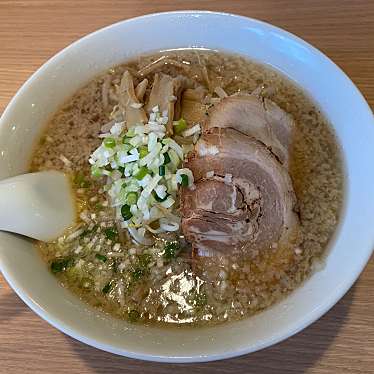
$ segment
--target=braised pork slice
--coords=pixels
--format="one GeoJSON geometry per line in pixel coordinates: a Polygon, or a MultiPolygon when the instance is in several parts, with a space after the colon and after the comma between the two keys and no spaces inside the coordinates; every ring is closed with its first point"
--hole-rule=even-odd
{"type": "Polygon", "coordinates": [[[194,175],[196,188],[193,190],[185,188],[181,195],[182,230],[186,238],[198,250],[200,255],[229,254],[236,250],[247,254],[251,251],[270,247],[274,243],[284,243],[294,240],[298,235],[299,224],[297,215],[294,211],[296,200],[291,181],[287,171],[262,142],[230,128],[212,128],[200,139],[185,166],[191,169],[194,175]]]}
{"type": "Polygon", "coordinates": [[[257,96],[253,95],[236,94],[224,98],[209,111],[209,116],[204,126],[206,130],[216,127],[225,128],[232,128],[256,139],[261,142],[269,148],[283,164],[287,164],[294,125],[293,119],[273,102],[267,99],[263,100],[257,96]]]}
{"type": "Polygon", "coordinates": [[[151,112],[153,107],[158,105],[161,112],[167,111],[168,117],[167,130],[169,134],[173,134],[172,127],[173,119],[179,119],[181,112],[181,95],[186,85],[186,78],[182,76],[178,76],[174,78],[166,74],[160,73],[156,73],[154,79],[151,92],[146,107],[147,112],[151,112]]]}

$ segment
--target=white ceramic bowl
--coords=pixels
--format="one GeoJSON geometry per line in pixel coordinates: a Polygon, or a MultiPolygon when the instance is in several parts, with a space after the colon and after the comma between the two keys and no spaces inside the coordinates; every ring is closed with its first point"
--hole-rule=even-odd
{"type": "Polygon", "coordinates": [[[310,324],[332,307],[354,283],[368,260],[374,244],[374,200],[373,196],[374,176],[374,136],[373,115],[359,91],[339,68],[315,48],[291,34],[268,24],[243,17],[220,13],[202,12],[173,12],[145,16],[118,23],[91,34],[69,46],[46,63],[26,82],[13,99],[2,116],[0,126],[0,179],[26,171],[32,147],[48,117],[81,86],[99,73],[140,53],[163,49],[183,47],[202,47],[220,49],[241,54],[273,66],[298,83],[312,96],[334,126],[344,153],[347,176],[343,217],[323,270],[316,273],[301,287],[284,300],[266,311],[248,319],[215,327],[192,329],[164,329],[134,325],[107,317],[85,305],[69,292],[61,287],[42,261],[30,242],[21,237],[0,232],[0,269],[11,286],[30,308],[55,327],[78,340],[107,351],[140,359],[171,362],[190,362],[216,360],[240,355],[258,350],[280,341],[296,333],[310,324]]]}

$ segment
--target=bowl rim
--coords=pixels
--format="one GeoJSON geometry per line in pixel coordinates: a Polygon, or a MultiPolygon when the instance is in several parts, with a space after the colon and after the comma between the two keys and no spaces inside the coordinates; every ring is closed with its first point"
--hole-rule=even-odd
{"type": "MultiPolygon", "coordinates": [[[[38,315],[60,331],[81,342],[108,352],[132,358],[148,361],[175,363],[205,362],[231,358],[254,352],[273,345],[294,335],[313,323],[334,306],[352,286],[363,270],[372,255],[373,250],[367,252],[366,256],[362,256],[360,269],[351,276],[349,280],[333,294],[329,297],[329,302],[319,306],[314,311],[313,315],[308,315],[301,324],[295,325],[286,334],[280,333],[267,340],[260,343],[255,348],[251,347],[237,350],[229,350],[224,354],[211,354],[204,356],[186,356],[180,357],[146,354],[117,349],[112,346],[76,333],[75,330],[38,305],[27,293],[23,293],[17,286],[17,279],[9,273],[5,267],[1,266],[0,270],[8,283],[20,298],[38,315]]],[[[67,46],[47,60],[31,75],[15,94],[6,107],[0,118],[0,126],[9,113],[16,110],[15,106],[20,95],[27,91],[37,77],[43,74],[44,70],[68,50],[81,44],[87,39],[94,37],[104,31],[115,27],[120,24],[136,22],[164,16],[195,15],[220,16],[234,18],[270,29],[295,41],[305,47],[320,58],[329,63],[350,85],[355,94],[366,106],[368,113],[372,115],[371,109],[361,92],[340,67],[318,49],[299,37],[283,29],[266,22],[249,17],[230,13],[201,10],[181,10],[179,11],[172,11],[152,13],[119,21],[101,28],[82,37],[67,46]]]]}

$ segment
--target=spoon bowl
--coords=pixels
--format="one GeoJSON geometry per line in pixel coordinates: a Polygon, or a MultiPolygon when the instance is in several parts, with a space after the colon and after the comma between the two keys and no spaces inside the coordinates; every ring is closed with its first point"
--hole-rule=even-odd
{"type": "Polygon", "coordinates": [[[61,172],[55,171],[42,171],[44,172],[29,173],[10,178],[0,181],[0,230],[16,233],[35,239],[48,242],[60,236],[66,229],[74,224],[76,214],[74,198],[68,176],[61,172]]]}

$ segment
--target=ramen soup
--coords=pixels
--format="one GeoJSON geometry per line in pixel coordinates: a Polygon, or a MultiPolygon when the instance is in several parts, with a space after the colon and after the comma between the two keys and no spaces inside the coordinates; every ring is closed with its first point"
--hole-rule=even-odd
{"type": "Polygon", "coordinates": [[[189,49],[147,55],[112,68],[76,92],[51,119],[33,155],[31,171],[51,169],[62,170],[70,175],[76,196],[78,217],[75,226],[53,242],[37,244],[51,272],[69,289],[86,302],[115,317],[138,323],[205,325],[240,319],[258,312],[278,301],[297,287],[319,266],[337,224],[342,203],[343,179],[341,155],[333,131],[312,100],[298,87],[269,67],[238,56],[212,51],[189,49]]]}

